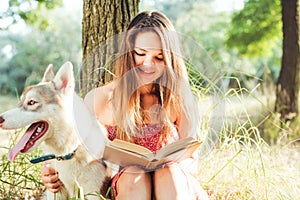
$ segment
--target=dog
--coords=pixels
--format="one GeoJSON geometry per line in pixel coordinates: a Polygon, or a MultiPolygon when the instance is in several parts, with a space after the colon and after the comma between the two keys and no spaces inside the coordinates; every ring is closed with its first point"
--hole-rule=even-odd
{"type": "MultiPolygon", "coordinates": [[[[105,145],[108,141],[105,128],[99,123],[94,115],[88,110],[83,101],[74,91],[75,84],[73,70],[73,66],[71,62],[65,62],[54,76],[53,65],[48,66],[40,83],[25,88],[22,94],[18,107],[7,111],[0,115],[0,128],[5,129],[17,129],[29,126],[19,141],[9,152],[8,157],[10,161],[14,161],[18,154],[30,152],[40,146],[43,152],[48,154],[32,161],[38,162],[50,159],[54,159],[49,163],[58,171],[60,179],[64,185],[60,192],[55,194],[47,190],[46,193],[47,198],[43,197],[45,199],[54,199],[54,195],[60,200],[69,199],[77,195],[79,190],[82,200],[82,193],[87,194],[100,191],[107,177],[105,164],[101,160],[105,145]]],[[[100,199],[95,195],[85,195],[87,199],[100,199]]]]}

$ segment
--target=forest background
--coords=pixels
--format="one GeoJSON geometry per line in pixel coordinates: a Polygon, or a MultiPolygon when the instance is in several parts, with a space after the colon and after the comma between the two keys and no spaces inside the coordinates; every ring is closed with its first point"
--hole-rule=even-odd
{"type": "MultiPolygon", "coordinates": [[[[190,76],[192,85],[201,99],[200,106],[207,108],[202,112],[211,117],[217,107],[222,107],[222,124],[214,122],[214,130],[218,130],[218,134],[213,135],[208,131],[209,141],[200,151],[201,158],[198,177],[199,181],[208,192],[211,199],[297,199],[300,195],[300,190],[299,131],[299,125],[298,120],[283,120],[275,110],[276,87],[282,64],[283,44],[281,5],[279,0],[257,1],[228,0],[224,1],[218,0],[142,0],[139,4],[139,10],[159,10],[168,16],[191,48],[203,58],[201,65],[209,67],[208,74],[203,75],[202,67],[190,68],[190,76]],[[205,97],[217,94],[219,100],[212,102],[205,97]],[[264,32],[264,36],[260,37],[260,32],[264,32]],[[207,80],[202,82],[198,80],[207,80]]],[[[32,15],[28,15],[26,22],[23,20],[34,4],[15,4],[17,9],[24,11],[13,17],[4,14],[8,7],[1,0],[0,37],[0,113],[15,106],[24,87],[39,82],[47,65],[51,63],[57,68],[69,59],[77,69],[76,73],[78,78],[82,64],[82,1],[50,1],[32,15]]],[[[36,198],[44,188],[39,179],[39,166],[31,166],[28,161],[31,156],[41,153],[37,151],[28,156],[23,155],[14,163],[7,162],[7,151],[19,135],[19,132],[3,132],[1,137],[6,138],[1,141],[0,148],[2,154],[0,182],[0,199],[21,198],[25,199],[36,198]]],[[[207,124],[202,128],[207,130],[207,124]]]]}

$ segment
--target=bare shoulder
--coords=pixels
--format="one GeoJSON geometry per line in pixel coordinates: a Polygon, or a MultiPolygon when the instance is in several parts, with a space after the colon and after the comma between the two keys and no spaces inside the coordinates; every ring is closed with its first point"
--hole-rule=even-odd
{"type": "Polygon", "coordinates": [[[115,84],[114,82],[111,82],[103,86],[93,89],[89,92],[87,94],[84,99],[84,101],[87,106],[90,110],[92,112],[96,114],[97,114],[97,111],[102,110],[108,103],[111,99],[115,84]]]}

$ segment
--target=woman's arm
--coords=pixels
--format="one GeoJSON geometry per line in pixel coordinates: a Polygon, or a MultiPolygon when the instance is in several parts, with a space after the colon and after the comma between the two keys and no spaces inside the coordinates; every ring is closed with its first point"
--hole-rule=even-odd
{"type": "MultiPolygon", "coordinates": [[[[189,132],[190,127],[190,123],[187,118],[186,115],[181,112],[178,114],[176,118],[176,123],[175,121],[178,130],[177,130],[179,135],[179,139],[185,138],[190,136],[195,137],[195,135],[191,135],[189,132]]],[[[198,169],[199,162],[198,157],[198,151],[196,151],[191,157],[184,160],[180,162],[180,165],[185,169],[191,173],[197,173],[198,169]]]]}
{"type": "Polygon", "coordinates": [[[191,128],[191,124],[189,120],[188,120],[186,116],[183,112],[179,112],[181,113],[177,115],[175,123],[177,127],[178,135],[179,133],[179,138],[182,139],[188,137],[194,137],[196,136],[192,133],[191,128]]]}
{"type": "Polygon", "coordinates": [[[99,87],[94,89],[87,93],[84,99],[84,102],[88,109],[94,114],[95,114],[99,122],[104,125],[107,124],[111,124],[112,118],[112,108],[109,104],[112,96],[113,86],[113,82],[111,82],[104,86],[99,87]]]}

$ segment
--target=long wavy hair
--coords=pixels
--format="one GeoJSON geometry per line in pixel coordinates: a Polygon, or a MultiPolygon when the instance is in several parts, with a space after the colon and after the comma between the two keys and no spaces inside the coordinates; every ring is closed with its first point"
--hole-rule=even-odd
{"type": "Polygon", "coordinates": [[[129,141],[134,137],[141,137],[141,127],[145,124],[142,116],[143,110],[141,106],[141,96],[139,89],[142,85],[138,78],[135,65],[134,57],[135,39],[139,33],[152,32],[158,35],[162,44],[162,49],[165,65],[163,75],[153,82],[153,88],[151,92],[157,96],[159,101],[158,118],[161,123],[161,141],[166,141],[170,135],[170,127],[175,125],[170,120],[170,115],[182,116],[182,118],[186,119],[184,124],[185,130],[179,130],[179,135],[184,138],[188,135],[195,135],[196,128],[198,123],[199,115],[195,106],[194,96],[192,94],[188,80],[188,76],[186,67],[181,55],[178,37],[172,24],[166,16],[158,12],[147,12],[146,11],[138,14],[129,24],[124,34],[119,53],[115,62],[116,80],[117,84],[113,92],[112,103],[114,107],[114,115],[117,126],[117,138],[129,141]]]}

